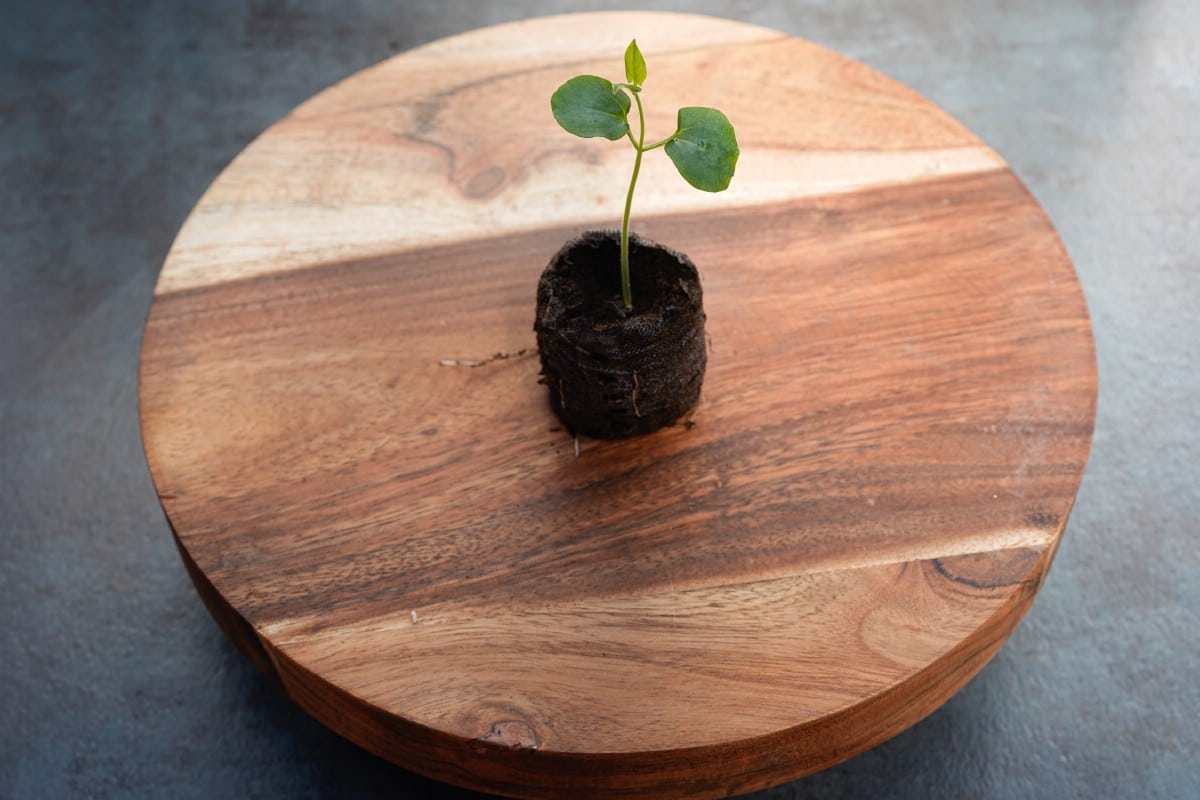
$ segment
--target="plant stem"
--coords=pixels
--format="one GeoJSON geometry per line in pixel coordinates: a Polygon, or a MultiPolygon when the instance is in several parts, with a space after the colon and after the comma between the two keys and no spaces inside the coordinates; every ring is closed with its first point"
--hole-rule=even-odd
{"type": "Polygon", "coordinates": [[[629,222],[633,195],[640,169],[642,157],[645,150],[643,146],[644,142],[645,127],[643,106],[640,99],[639,92],[633,90],[632,94],[638,109],[639,126],[638,139],[634,144],[636,152],[635,160],[625,204],[621,230],[620,251],[620,257],[622,292],[624,304],[627,310],[632,310],[633,306],[631,289],[629,259],[629,222]]]}

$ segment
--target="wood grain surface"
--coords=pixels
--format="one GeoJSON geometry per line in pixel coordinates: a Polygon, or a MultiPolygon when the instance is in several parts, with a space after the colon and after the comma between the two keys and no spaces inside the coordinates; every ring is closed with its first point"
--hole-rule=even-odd
{"type": "Polygon", "coordinates": [[[450,782],[516,796],[722,796],[771,785],[823,768],[881,742],[930,713],[988,661],[1028,609],[1052,560],[1085,467],[1095,414],[1096,376],[1087,310],[1070,262],[1045,215],[997,154],[933,104],[866,67],[809,43],[758,27],[692,16],[635,13],[544,18],[476,31],[418,48],[358,74],[307,102],[255,140],[215,181],[183,227],[165,263],[147,325],[141,364],[141,425],[152,475],[194,582],[220,624],[303,708],[351,740],[410,769],[450,782]],[[690,255],[703,275],[710,341],[708,376],[694,423],[619,442],[574,441],[561,430],[538,380],[532,328],[535,283],[548,258],[577,231],[616,225],[633,152],[621,143],[575,139],[556,128],[547,100],[558,83],[580,72],[621,78],[621,52],[633,35],[647,56],[648,135],[672,130],[679,105],[715,105],[733,120],[743,152],[731,190],[718,196],[692,191],[664,158],[647,157],[634,206],[633,229],[690,255]]]}

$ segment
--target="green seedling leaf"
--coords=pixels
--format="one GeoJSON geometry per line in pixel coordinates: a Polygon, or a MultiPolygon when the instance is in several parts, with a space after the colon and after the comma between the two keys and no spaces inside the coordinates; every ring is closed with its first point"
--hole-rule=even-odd
{"type": "Polygon", "coordinates": [[[710,192],[718,192],[727,188],[733,176],[739,151],[732,125],[724,114],[716,109],[703,107],[686,107],[679,110],[677,130],[665,146],[665,150],[683,178],[693,187],[710,192]]]}
{"type": "Polygon", "coordinates": [[[598,76],[583,75],[570,79],[559,87],[551,97],[552,112],[559,125],[570,133],[584,138],[603,137],[609,140],[618,140],[630,132],[627,116],[631,106],[631,101],[624,91],[617,90],[611,82],[598,76]]]}
{"type": "Polygon", "coordinates": [[[634,38],[626,49],[624,56],[626,79],[629,83],[639,87],[643,84],[647,76],[647,67],[643,56],[634,38]]]}

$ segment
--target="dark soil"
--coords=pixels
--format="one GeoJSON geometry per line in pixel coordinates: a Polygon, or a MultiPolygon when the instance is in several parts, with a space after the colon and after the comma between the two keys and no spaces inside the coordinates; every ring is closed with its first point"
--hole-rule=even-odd
{"type": "Polygon", "coordinates": [[[615,231],[590,231],[564,245],[543,272],[538,286],[536,330],[543,375],[553,408],[571,432],[609,440],[654,431],[678,419],[697,403],[706,365],[706,354],[702,294],[697,270],[687,257],[632,234],[630,244],[630,267],[634,308],[627,312],[620,297],[619,234],[615,231]]]}

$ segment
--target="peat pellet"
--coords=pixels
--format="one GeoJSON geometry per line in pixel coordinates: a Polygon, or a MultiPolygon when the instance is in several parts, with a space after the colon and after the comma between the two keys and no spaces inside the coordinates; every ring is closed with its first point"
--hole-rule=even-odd
{"type": "Polygon", "coordinates": [[[626,310],[621,297],[619,232],[591,230],[566,243],[554,256],[539,278],[535,325],[543,381],[548,387],[551,407],[571,432],[601,439],[615,439],[652,432],[680,418],[697,403],[707,362],[702,295],[698,272],[688,257],[634,234],[630,238],[630,266],[633,310],[626,310]]]}

